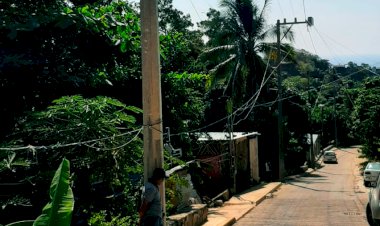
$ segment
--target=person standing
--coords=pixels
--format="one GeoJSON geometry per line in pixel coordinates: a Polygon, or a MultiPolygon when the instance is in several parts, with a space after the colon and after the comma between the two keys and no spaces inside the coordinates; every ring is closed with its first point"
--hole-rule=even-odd
{"type": "Polygon", "coordinates": [[[162,208],[159,187],[164,181],[167,177],[164,169],[160,168],[156,168],[153,172],[153,177],[149,178],[147,183],[145,184],[142,197],[142,202],[138,212],[140,217],[140,226],[163,226],[162,217],[163,213],[162,208]]]}
{"type": "Polygon", "coordinates": [[[266,173],[267,181],[270,182],[272,181],[272,169],[271,164],[268,160],[265,164],[266,173]]]}

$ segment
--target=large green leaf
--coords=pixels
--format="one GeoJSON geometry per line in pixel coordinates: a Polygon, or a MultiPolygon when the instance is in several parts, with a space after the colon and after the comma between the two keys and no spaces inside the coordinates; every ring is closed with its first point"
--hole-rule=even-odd
{"type": "Polygon", "coordinates": [[[51,201],[44,207],[41,215],[34,222],[33,226],[70,226],[72,213],[74,206],[74,202],[72,190],[69,184],[70,170],[70,163],[67,159],[63,159],[61,164],[56,172],[51,184],[50,189],[50,195],[51,201]]]}

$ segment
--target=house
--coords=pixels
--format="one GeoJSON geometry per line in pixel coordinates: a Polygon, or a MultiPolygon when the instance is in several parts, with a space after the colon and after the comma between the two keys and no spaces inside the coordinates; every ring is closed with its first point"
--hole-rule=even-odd
{"type": "Polygon", "coordinates": [[[226,187],[231,188],[232,193],[236,193],[243,190],[260,181],[258,145],[258,137],[260,134],[256,132],[235,132],[231,133],[225,132],[208,132],[204,133],[199,133],[195,134],[199,143],[201,144],[198,150],[195,154],[197,159],[208,166],[206,172],[214,185],[217,184],[221,187],[226,187]]]}
{"type": "Polygon", "coordinates": [[[312,155],[311,154],[311,150],[314,154],[315,159],[320,153],[322,149],[321,140],[320,142],[321,136],[318,134],[312,134],[310,137],[310,134],[307,134],[307,142],[310,146],[310,149],[306,157],[307,160],[310,161],[312,155]],[[312,141],[311,139],[312,137],[312,141]]]}

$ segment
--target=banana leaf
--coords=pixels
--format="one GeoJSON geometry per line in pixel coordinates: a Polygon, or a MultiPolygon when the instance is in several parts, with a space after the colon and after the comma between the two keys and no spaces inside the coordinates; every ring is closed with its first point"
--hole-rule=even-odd
{"type": "Polygon", "coordinates": [[[67,159],[63,159],[58,169],[55,174],[50,186],[50,197],[51,201],[43,208],[42,213],[34,222],[33,226],[70,226],[72,214],[74,206],[74,200],[69,178],[70,176],[70,163],[67,159]]]}

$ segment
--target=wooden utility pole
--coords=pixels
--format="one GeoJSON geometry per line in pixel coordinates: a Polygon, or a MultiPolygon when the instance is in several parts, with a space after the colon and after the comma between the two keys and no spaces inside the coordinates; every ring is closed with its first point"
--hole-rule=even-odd
{"type": "Polygon", "coordinates": [[[337,123],[336,116],[337,118],[336,109],[336,98],[337,92],[336,83],[334,83],[334,100],[333,98],[334,102],[334,133],[335,141],[334,139],[334,144],[337,148],[339,145],[337,131],[337,123]]]}
{"type": "Polygon", "coordinates": [[[308,17],[308,19],[304,21],[297,21],[296,17],[293,22],[287,22],[284,18],[284,22],[280,22],[280,20],[277,20],[276,26],[277,40],[277,71],[278,79],[277,77],[278,93],[278,146],[279,144],[278,151],[278,177],[281,181],[285,175],[284,154],[283,128],[282,95],[282,85],[281,64],[282,60],[281,53],[281,35],[280,31],[281,25],[305,24],[309,26],[313,26],[314,25],[314,21],[312,17],[308,17]]]}
{"type": "Polygon", "coordinates": [[[280,28],[280,24],[281,26],[280,20],[277,20],[277,25],[276,23],[277,31],[277,74],[278,102],[278,167],[278,179],[282,179],[284,175],[284,153],[283,146],[284,148],[283,141],[283,120],[282,115],[283,117],[282,108],[282,85],[281,64],[282,59],[281,54],[281,45],[280,28]]]}
{"type": "MultiPolygon", "coordinates": [[[[163,137],[162,133],[163,129],[162,122],[161,82],[160,70],[159,45],[158,22],[158,7],[157,0],[140,0],[141,13],[141,34],[142,56],[142,69],[143,113],[143,120],[144,128],[143,132],[144,138],[144,181],[147,182],[148,178],[152,176],[153,170],[158,167],[163,168],[163,137]]],[[[165,186],[164,183],[160,186],[161,202],[164,213],[163,219],[165,224],[165,186]]]]}

